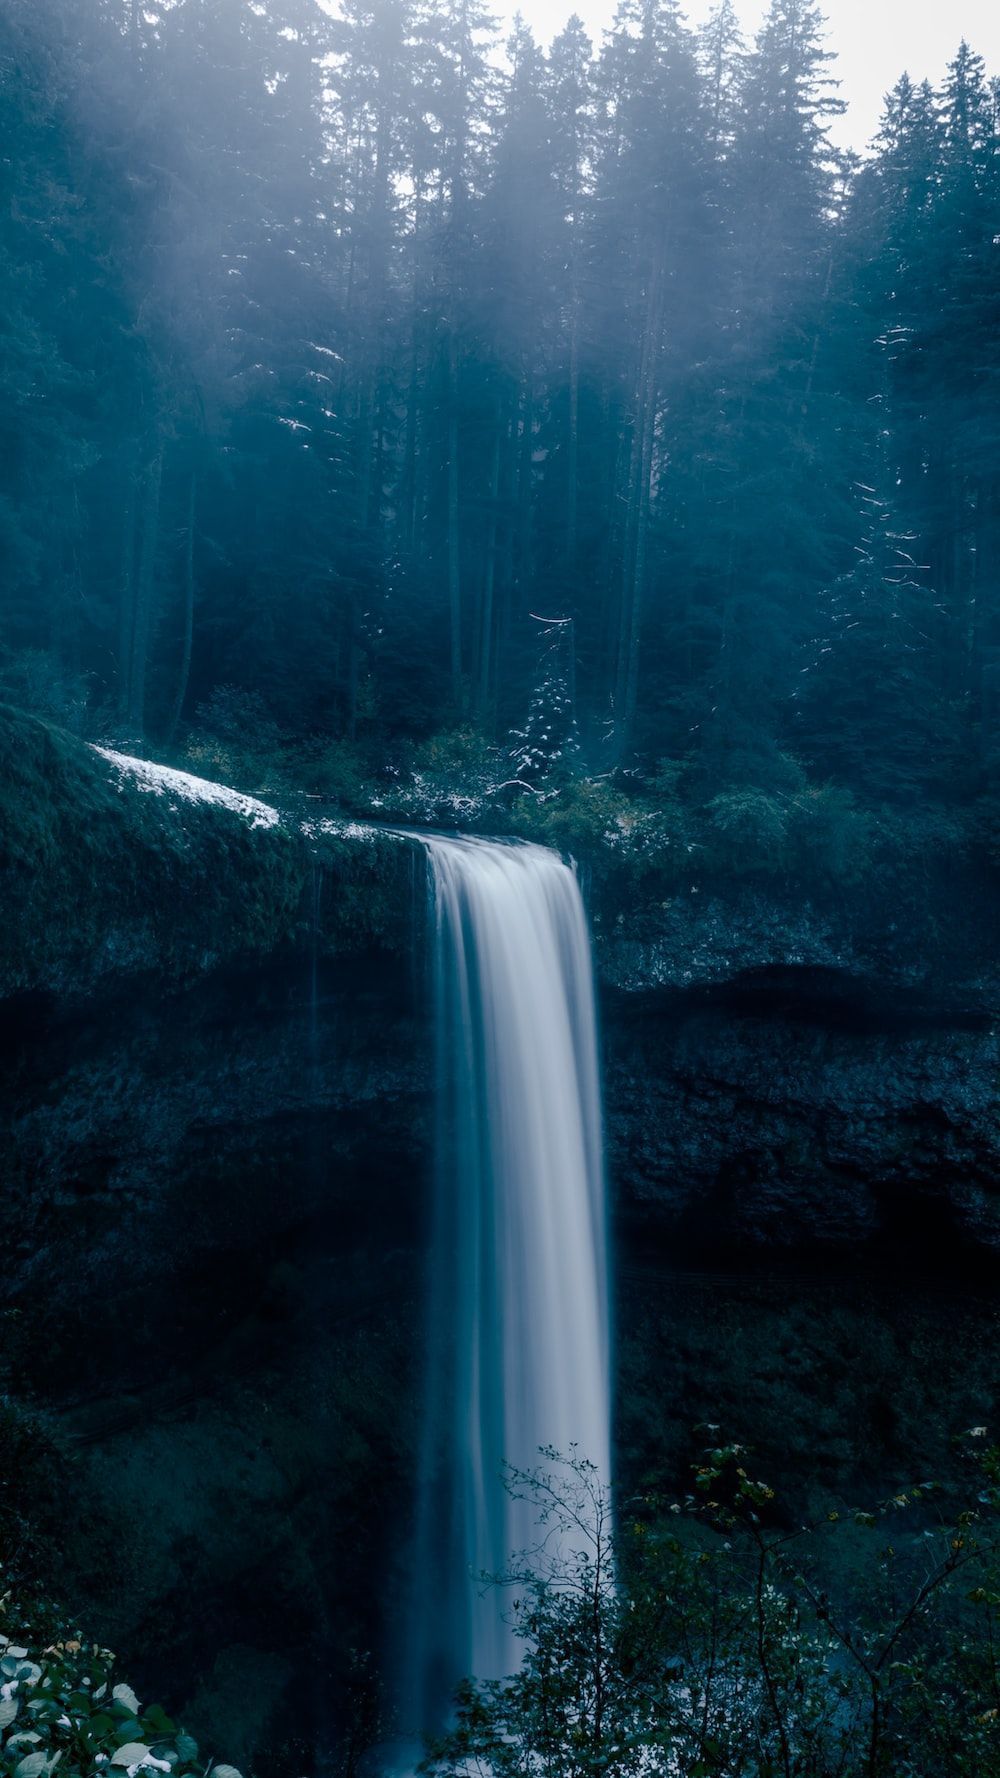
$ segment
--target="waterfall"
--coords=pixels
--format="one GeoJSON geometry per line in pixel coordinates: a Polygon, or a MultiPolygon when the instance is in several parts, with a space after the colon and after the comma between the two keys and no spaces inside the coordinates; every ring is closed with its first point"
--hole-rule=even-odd
{"type": "Polygon", "coordinates": [[[539,1540],[532,1504],[511,1498],[502,1482],[503,1465],[535,1468],[542,1445],[591,1460],[606,1481],[610,1474],[608,1294],[601,1118],[593,981],[587,924],[575,873],[553,851],[528,843],[418,835],[429,854],[434,926],[439,1097],[438,1170],[430,1267],[431,1326],[416,1574],[417,1596],[409,1647],[413,1703],[424,1727],[439,1719],[460,1676],[500,1677],[518,1665],[519,1646],[505,1617],[510,1601],[478,1579],[504,1570],[513,1551],[529,1549],[539,1540]]]}

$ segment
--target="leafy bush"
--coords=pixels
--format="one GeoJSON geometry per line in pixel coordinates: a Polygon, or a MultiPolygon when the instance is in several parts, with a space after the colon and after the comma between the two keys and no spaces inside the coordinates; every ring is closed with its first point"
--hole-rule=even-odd
{"type": "Polygon", "coordinates": [[[358,749],[345,741],[337,741],[322,735],[313,735],[295,747],[284,758],[284,768],[295,785],[303,788],[307,795],[335,803],[348,810],[364,809],[368,799],[369,787],[366,781],[364,761],[358,749]]]}
{"type": "Polygon", "coordinates": [[[720,793],[711,800],[707,807],[714,853],[724,868],[737,872],[751,871],[776,872],[788,866],[788,807],[773,794],[747,787],[720,793]]]}
{"type": "Polygon", "coordinates": [[[844,884],[854,884],[862,879],[870,867],[872,859],[872,818],[857,807],[850,791],[834,785],[809,787],[795,799],[789,818],[789,830],[798,869],[806,874],[844,884]]]}
{"type": "Polygon", "coordinates": [[[497,792],[505,774],[500,752],[474,727],[445,729],[409,750],[399,762],[389,768],[371,804],[382,819],[442,826],[491,827],[506,826],[506,816],[497,809],[497,792]]]}
{"type": "Polygon", "coordinates": [[[972,1471],[970,1503],[958,1509],[933,1482],[922,1481],[870,1511],[828,1515],[816,1525],[791,1524],[769,1485],[750,1476],[743,1448],[712,1443],[703,1453],[689,1497],[668,1504],[640,1498],[623,1505],[614,1526],[609,1495],[591,1465],[546,1451],[544,1468],[511,1476],[512,1489],[536,1503],[539,1547],[518,1557],[500,1582],[510,1590],[512,1622],[523,1644],[523,1664],[511,1678],[462,1685],[452,1726],[430,1750],[422,1770],[439,1778],[461,1778],[475,1768],[503,1778],[664,1774],[662,1778],[987,1778],[1000,1772],[1000,1665],[993,1639],[1000,1595],[996,1524],[1000,1498],[1000,1451],[975,1427],[969,1441],[983,1450],[972,1471]],[[832,1559],[846,1540],[848,1561],[832,1559]]]}
{"type": "Polygon", "coordinates": [[[213,690],[211,698],[197,707],[195,724],[187,740],[183,762],[196,774],[254,792],[271,792],[284,785],[287,776],[282,764],[283,735],[258,694],[230,685],[220,685],[213,690]]]}
{"type": "Polygon", "coordinates": [[[581,778],[548,795],[522,797],[513,813],[517,832],[577,858],[600,880],[616,879],[624,898],[635,894],[645,879],[659,878],[672,883],[684,867],[689,868],[689,854],[693,851],[691,818],[676,799],[667,799],[661,804],[639,797],[608,778],[581,778]]]}
{"type": "Polygon", "coordinates": [[[241,1778],[235,1767],[206,1763],[195,1741],[157,1705],[144,1708],[129,1685],[117,1676],[114,1654],[77,1632],[59,1634],[45,1608],[28,1614],[14,1604],[8,1592],[0,1603],[0,1778],[49,1778],[58,1766],[61,1778],[95,1778],[106,1768],[130,1778],[146,1773],[165,1773],[175,1777],[241,1778]]]}

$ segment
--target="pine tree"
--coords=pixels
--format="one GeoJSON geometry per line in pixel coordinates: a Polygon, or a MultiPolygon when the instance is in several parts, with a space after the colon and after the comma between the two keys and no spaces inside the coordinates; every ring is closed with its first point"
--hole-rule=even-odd
{"type": "Polygon", "coordinates": [[[553,166],[560,208],[557,230],[558,274],[566,289],[563,333],[566,340],[565,419],[561,427],[563,445],[554,447],[565,460],[564,489],[565,533],[563,552],[567,573],[572,576],[577,566],[580,500],[580,413],[583,246],[585,230],[590,219],[595,133],[592,45],[578,16],[574,14],[550,48],[547,72],[553,166]]]}
{"type": "Polygon", "coordinates": [[[709,125],[709,140],[715,154],[726,154],[731,147],[739,109],[741,89],[746,69],[746,49],[734,0],[718,0],[698,35],[698,53],[705,84],[705,107],[709,125]]]}
{"type": "Polygon", "coordinates": [[[575,714],[575,641],[572,619],[536,618],[538,661],[525,729],[511,732],[509,750],[510,769],[518,782],[534,788],[553,787],[571,775],[579,759],[580,743],[575,714]]]}

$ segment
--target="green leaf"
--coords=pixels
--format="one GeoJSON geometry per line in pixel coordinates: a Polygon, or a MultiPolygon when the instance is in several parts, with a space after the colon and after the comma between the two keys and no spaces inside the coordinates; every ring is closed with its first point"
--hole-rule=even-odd
{"type": "Polygon", "coordinates": [[[41,1778],[41,1774],[45,1771],[48,1765],[48,1760],[45,1752],[34,1752],[21,1759],[14,1769],[14,1778],[41,1778]]]}
{"type": "Polygon", "coordinates": [[[0,1729],[5,1729],[17,1716],[19,1705],[18,1698],[0,1699],[0,1729]]]}
{"type": "Polygon", "coordinates": [[[118,1748],[112,1757],[110,1764],[114,1766],[129,1767],[140,1763],[150,1754],[150,1747],[144,1742],[127,1742],[118,1748]]]}
{"type": "Polygon", "coordinates": [[[138,1717],[140,1710],[140,1705],[133,1690],[126,1684],[120,1683],[114,1687],[112,1695],[114,1700],[126,1708],[131,1716],[138,1717]]]}
{"type": "Polygon", "coordinates": [[[145,1713],[143,1720],[145,1725],[155,1730],[158,1736],[172,1736],[175,1732],[176,1725],[167,1715],[161,1706],[153,1705],[145,1713]]]}

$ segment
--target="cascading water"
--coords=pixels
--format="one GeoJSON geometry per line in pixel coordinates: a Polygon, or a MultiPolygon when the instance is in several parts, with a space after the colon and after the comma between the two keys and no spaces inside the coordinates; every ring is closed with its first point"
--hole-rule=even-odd
{"type": "Polygon", "coordinates": [[[511,1498],[503,1484],[503,1465],[531,1469],[544,1445],[591,1460],[604,1480],[610,1476],[608,1291],[600,1097],[590,944],[582,900],[574,873],[554,852],[532,844],[419,835],[429,854],[435,926],[439,1089],[438,1178],[431,1256],[431,1338],[416,1572],[417,1600],[409,1647],[412,1704],[424,1728],[440,1718],[460,1676],[500,1677],[517,1667],[519,1647],[505,1618],[505,1598],[479,1580],[504,1569],[513,1551],[530,1549],[539,1537],[532,1503],[511,1498]]]}

